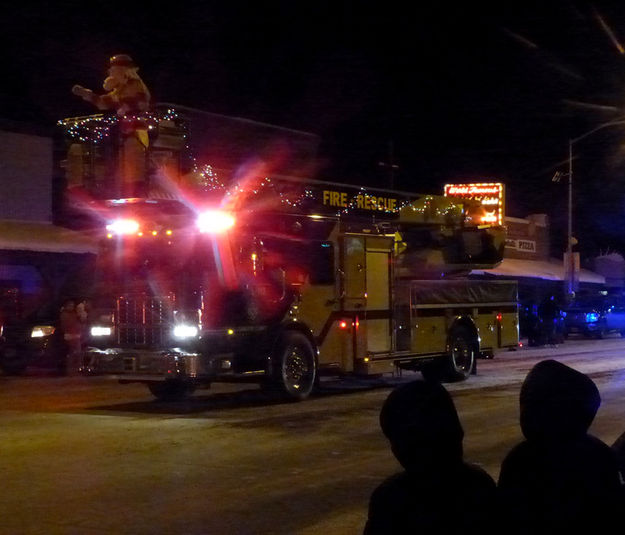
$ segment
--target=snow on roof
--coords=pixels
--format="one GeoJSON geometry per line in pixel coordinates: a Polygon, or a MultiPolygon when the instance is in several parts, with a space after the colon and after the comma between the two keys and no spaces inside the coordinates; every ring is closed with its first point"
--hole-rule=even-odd
{"type": "MultiPolygon", "coordinates": [[[[493,269],[478,270],[474,270],[470,273],[475,275],[484,274],[489,274],[498,276],[537,278],[556,281],[564,281],[564,267],[563,262],[555,260],[541,261],[505,258],[499,266],[493,269]]],[[[605,277],[591,271],[584,269],[580,269],[579,276],[580,282],[603,284],[605,283],[605,277]]]]}
{"type": "Polygon", "coordinates": [[[596,259],[608,259],[617,262],[624,262],[625,260],[621,254],[615,252],[613,253],[604,254],[596,256],[596,259]]]}
{"type": "Polygon", "coordinates": [[[0,222],[0,250],[14,250],[61,253],[97,253],[97,244],[95,240],[84,234],[47,223],[4,220],[0,222]]]}

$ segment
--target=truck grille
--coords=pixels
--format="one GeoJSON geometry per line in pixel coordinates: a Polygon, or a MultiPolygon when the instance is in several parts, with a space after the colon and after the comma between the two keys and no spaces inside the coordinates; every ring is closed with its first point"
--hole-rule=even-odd
{"type": "Polygon", "coordinates": [[[117,341],[121,346],[146,347],[162,346],[166,343],[170,335],[173,321],[173,312],[175,299],[173,295],[154,297],[143,296],[125,296],[117,299],[116,310],[117,341]]]}

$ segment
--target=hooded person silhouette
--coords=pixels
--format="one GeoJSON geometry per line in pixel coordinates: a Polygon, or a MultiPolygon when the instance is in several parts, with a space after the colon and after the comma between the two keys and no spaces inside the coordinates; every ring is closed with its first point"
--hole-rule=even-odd
{"type": "Polygon", "coordinates": [[[581,528],[603,533],[618,519],[618,513],[623,504],[623,493],[616,457],[610,447],[587,432],[599,408],[601,400],[597,387],[588,376],[555,360],[546,360],[538,363],[529,372],[520,390],[520,425],[525,439],[510,451],[502,463],[498,485],[503,514],[510,520],[510,533],[535,534],[579,533],[581,528]]]}
{"type": "Polygon", "coordinates": [[[482,468],[463,462],[463,430],[452,399],[444,387],[438,383],[415,381],[401,386],[392,391],[384,403],[380,415],[380,425],[391,446],[392,452],[405,470],[382,482],[373,492],[370,499],[367,522],[364,531],[364,535],[405,533],[436,534],[494,533],[497,527],[496,486],[494,481],[482,468]]]}

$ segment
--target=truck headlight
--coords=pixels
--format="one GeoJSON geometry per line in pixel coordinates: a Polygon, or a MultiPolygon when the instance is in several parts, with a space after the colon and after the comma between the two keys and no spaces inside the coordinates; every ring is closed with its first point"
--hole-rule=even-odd
{"type": "Polygon", "coordinates": [[[31,338],[38,338],[52,335],[55,331],[55,327],[48,325],[42,325],[40,326],[34,326],[31,331],[31,338]]]}
{"type": "Polygon", "coordinates": [[[92,337],[110,336],[112,332],[112,328],[111,327],[99,326],[92,326],[90,330],[90,333],[92,337]]]}
{"type": "Polygon", "coordinates": [[[173,332],[174,337],[182,339],[191,338],[197,337],[199,331],[197,326],[185,324],[179,324],[174,327],[173,332]]]}

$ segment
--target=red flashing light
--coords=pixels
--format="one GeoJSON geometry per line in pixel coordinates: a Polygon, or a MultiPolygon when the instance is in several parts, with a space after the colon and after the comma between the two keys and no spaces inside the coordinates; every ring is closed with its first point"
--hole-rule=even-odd
{"type": "Polygon", "coordinates": [[[348,325],[347,321],[344,321],[344,320],[339,323],[339,327],[342,329],[346,329],[348,325]]]}
{"type": "Polygon", "coordinates": [[[233,227],[235,223],[234,217],[229,213],[217,210],[210,210],[203,212],[198,216],[197,223],[197,227],[201,233],[221,233],[233,227]]]}
{"type": "Polygon", "coordinates": [[[501,313],[498,313],[497,316],[497,321],[500,322],[502,321],[503,317],[501,313]]]}

